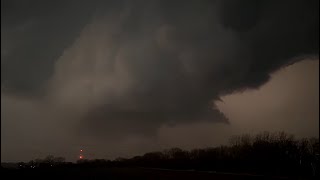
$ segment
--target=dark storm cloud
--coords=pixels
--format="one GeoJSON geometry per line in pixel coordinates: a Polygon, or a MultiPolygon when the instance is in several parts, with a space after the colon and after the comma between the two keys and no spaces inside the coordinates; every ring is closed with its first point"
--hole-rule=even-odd
{"type": "Polygon", "coordinates": [[[78,35],[83,26],[89,22],[94,11],[97,5],[97,1],[76,1],[72,0],[66,1],[61,0],[53,1],[29,0],[3,0],[1,3],[1,53],[1,79],[2,85],[6,87],[7,91],[18,93],[33,95],[42,92],[43,84],[52,74],[54,61],[62,54],[63,50],[71,44],[78,35]]]}
{"type": "MultiPolygon", "coordinates": [[[[319,41],[319,5],[317,0],[296,0],[234,1],[230,0],[212,1],[160,1],[120,1],[116,4],[94,3],[74,1],[57,1],[52,11],[43,11],[51,8],[41,8],[39,13],[46,16],[32,15],[28,18],[7,15],[8,20],[3,23],[9,28],[4,30],[9,36],[7,45],[13,42],[12,48],[8,47],[9,52],[2,65],[5,88],[26,91],[33,87],[37,88],[46,81],[47,95],[50,102],[56,104],[77,119],[82,133],[106,135],[115,134],[127,135],[129,133],[147,134],[155,132],[161,125],[200,121],[219,122],[229,122],[215,107],[214,103],[220,96],[249,88],[257,88],[269,80],[270,74],[301,56],[318,55],[319,41]],[[23,30],[21,36],[25,39],[19,48],[19,38],[9,38],[13,28],[26,22],[30,19],[30,32],[23,30]],[[90,12],[95,12],[95,18],[88,22],[90,12]],[[79,28],[86,23],[83,29],[79,28]]],[[[29,12],[38,11],[32,7],[29,12]]]]}

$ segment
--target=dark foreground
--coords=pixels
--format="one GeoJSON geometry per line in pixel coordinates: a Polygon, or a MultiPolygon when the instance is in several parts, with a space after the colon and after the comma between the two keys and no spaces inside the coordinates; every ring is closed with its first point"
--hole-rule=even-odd
{"type": "Polygon", "coordinates": [[[2,177],[9,179],[15,179],[20,178],[27,179],[31,178],[32,179],[147,179],[160,180],[180,179],[184,180],[189,179],[201,179],[224,180],[237,180],[241,179],[250,180],[257,180],[270,179],[274,180],[279,179],[307,179],[309,178],[287,177],[272,177],[255,175],[243,174],[222,173],[212,172],[198,172],[190,170],[191,171],[180,171],[160,169],[140,168],[71,168],[65,169],[61,168],[57,169],[53,168],[54,169],[2,169],[2,177]]]}

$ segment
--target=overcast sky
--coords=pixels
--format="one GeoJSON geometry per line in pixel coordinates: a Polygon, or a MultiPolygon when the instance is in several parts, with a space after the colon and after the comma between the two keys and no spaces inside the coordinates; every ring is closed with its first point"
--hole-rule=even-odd
{"type": "Polygon", "coordinates": [[[1,0],[1,161],[26,161],[51,154],[65,157],[71,161],[77,160],[79,148],[84,148],[86,158],[114,158],[120,156],[128,157],[150,151],[173,147],[188,149],[226,144],[230,136],[235,134],[282,130],[300,137],[319,136],[319,0],[313,0],[207,0],[170,1],[166,0],[109,1],[89,0],[60,0],[52,1],[30,0],[1,0]]]}

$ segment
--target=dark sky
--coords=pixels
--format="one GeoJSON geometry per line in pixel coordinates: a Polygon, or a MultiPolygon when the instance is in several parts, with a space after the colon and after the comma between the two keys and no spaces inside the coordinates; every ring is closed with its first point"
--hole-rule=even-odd
{"type": "Polygon", "coordinates": [[[29,0],[1,0],[1,161],[24,161],[48,155],[64,156],[69,160],[76,160],[79,148],[85,148],[88,158],[113,158],[119,156],[130,156],[148,151],[177,146],[189,149],[225,143],[231,135],[241,133],[253,133],[266,130],[270,131],[285,130],[299,137],[310,136],[318,136],[319,114],[319,0],[189,0],[185,1],[159,0],[116,0],[112,1],[86,0],[57,0],[53,1],[29,0]]]}

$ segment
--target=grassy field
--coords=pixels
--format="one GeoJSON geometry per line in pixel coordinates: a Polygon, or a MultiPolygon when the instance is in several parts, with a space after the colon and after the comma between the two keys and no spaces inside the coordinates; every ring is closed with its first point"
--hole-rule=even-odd
{"type": "Polygon", "coordinates": [[[235,180],[244,179],[248,180],[277,179],[304,179],[306,178],[271,177],[255,175],[241,174],[224,173],[208,172],[184,171],[165,170],[161,169],[137,168],[80,168],[58,169],[53,168],[51,169],[41,169],[7,170],[3,170],[2,177],[13,179],[19,178],[44,179],[141,179],[139,180],[146,179],[162,180],[179,179],[185,180],[194,179],[229,180],[235,180]]]}

